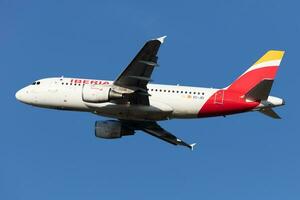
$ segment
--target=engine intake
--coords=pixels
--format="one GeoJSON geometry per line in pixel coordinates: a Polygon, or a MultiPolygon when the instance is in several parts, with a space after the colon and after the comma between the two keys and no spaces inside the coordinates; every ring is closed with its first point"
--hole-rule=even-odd
{"type": "Polygon", "coordinates": [[[93,85],[87,84],[83,86],[82,91],[82,100],[86,102],[93,103],[100,103],[107,102],[111,100],[121,99],[124,96],[120,93],[118,93],[112,90],[111,87],[102,85],[93,85]]]}
{"type": "Polygon", "coordinates": [[[132,135],[135,133],[134,130],[131,129],[125,126],[119,121],[112,120],[108,120],[106,121],[96,121],[95,124],[95,136],[101,138],[109,139],[120,138],[123,136],[132,135]]]}

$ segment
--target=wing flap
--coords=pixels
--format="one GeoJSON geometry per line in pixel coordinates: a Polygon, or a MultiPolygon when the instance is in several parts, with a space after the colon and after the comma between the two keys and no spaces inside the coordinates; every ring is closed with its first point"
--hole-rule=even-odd
{"type": "Polygon", "coordinates": [[[127,78],[135,79],[140,80],[142,80],[150,82],[152,81],[149,77],[139,76],[128,76],[127,78]]]}

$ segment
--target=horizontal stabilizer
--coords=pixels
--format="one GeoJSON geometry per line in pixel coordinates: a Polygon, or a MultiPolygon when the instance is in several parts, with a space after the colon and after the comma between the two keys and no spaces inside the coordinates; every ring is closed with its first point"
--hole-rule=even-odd
{"type": "Polygon", "coordinates": [[[255,101],[262,100],[267,100],[271,90],[274,80],[270,80],[264,79],[266,80],[263,80],[255,86],[248,92],[246,93],[245,98],[251,100],[255,101]]]}
{"type": "Polygon", "coordinates": [[[271,108],[264,108],[258,111],[261,112],[263,114],[275,119],[281,119],[281,117],[271,108]]]}

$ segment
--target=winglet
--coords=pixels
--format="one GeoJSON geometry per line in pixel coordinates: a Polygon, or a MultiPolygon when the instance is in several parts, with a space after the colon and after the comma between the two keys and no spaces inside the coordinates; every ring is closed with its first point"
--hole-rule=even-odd
{"type": "Polygon", "coordinates": [[[162,44],[167,36],[163,36],[155,39],[153,40],[157,40],[162,44]]]}
{"type": "Polygon", "coordinates": [[[193,152],[194,146],[197,144],[195,143],[191,144],[189,146],[193,152]]]}

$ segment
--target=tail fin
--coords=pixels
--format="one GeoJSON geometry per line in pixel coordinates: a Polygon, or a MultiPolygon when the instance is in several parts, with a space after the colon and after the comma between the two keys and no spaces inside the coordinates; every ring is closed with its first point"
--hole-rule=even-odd
{"type": "Polygon", "coordinates": [[[284,54],[284,51],[270,50],[255,63],[245,72],[229,86],[226,89],[230,91],[238,92],[245,95],[249,98],[255,100],[262,100],[267,99],[272,86],[273,80],[274,80],[279,66],[284,54]]]}

